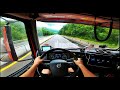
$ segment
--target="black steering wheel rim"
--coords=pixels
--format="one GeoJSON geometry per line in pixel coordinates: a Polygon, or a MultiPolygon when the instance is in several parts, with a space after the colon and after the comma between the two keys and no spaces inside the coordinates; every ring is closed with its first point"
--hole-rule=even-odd
{"type": "MultiPolygon", "coordinates": [[[[45,52],[41,55],[41,59],[43,59],[47,54],[57,50],[61,50],[61,51],[69,53],[74,59],[75,60],[77,59],[73,53],[68,50],[60,48],[55,48],[50,50],[49,50],[45,52]]],[[[71,65],[75,65],[72,67],[76,67],[78,68],[76,70],[73,68],[74,72],[75,73],[72,73],[68,76],[72,77],[75,77],[79,71],[79,67],[74,63],[74,61],[72,61],[73,64],[71,65]]],[[[39,67],[40,68],[42,68],[38,70],[41,76],[42,76],[41,70],[42,71],[43,68],[42,67],[42,66],[44,63],[44,61],[41,66],[40,64],[39,67]]],[[[37,51],[36,55],[39,55],[37,51]]],[[[61,60],[62,60],[62,59],[61,58],[61,60]]]]}

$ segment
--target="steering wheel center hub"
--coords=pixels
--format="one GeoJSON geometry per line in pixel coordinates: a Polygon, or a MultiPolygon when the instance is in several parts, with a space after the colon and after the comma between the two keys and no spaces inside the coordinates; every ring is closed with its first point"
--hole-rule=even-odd
{"type": "Polygon", "coordinates": [[[58,60],[52,60],[50,63],[50,69],[53,76],[66,76],[68,73],[68,65],[67,61],[63,60],[56,59],[58,60]]]}

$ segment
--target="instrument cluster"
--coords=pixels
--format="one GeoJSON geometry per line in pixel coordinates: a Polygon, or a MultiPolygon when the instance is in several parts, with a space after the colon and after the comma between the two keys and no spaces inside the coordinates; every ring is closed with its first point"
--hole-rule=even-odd
{"type": "Polygon", "coordinates": [[[55,52],[51,53],[50,52],[47,56],[49,61],[50,60],[61,59],[66,60],[70,58],[70,57],[68,53],[58,52],[53,53],[55,52]]]}

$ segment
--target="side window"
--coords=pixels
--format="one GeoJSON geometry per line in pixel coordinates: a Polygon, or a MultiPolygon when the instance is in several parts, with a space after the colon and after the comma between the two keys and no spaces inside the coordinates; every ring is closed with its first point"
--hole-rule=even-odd
{"type": "MultiPolygon", "coordinates": [[[[12,45],[11,43],[13,43],[13,48],[14,48],[16,56],[18,60],[23,56],[31,51],[30,48],[27,38],[27,37],[24,24],[23,22],[17,20],[4,17],[1,17],[0,19],[1,23],[0,26],[0,37],[1,45],[1,49],[0,51],[1,55],[0,57],[2,61],[8,62],[13,61],[10,54],[9,53],[11,52],[9,47],[10,47],[7,41],[9,40],[9,41],[11,42],[10,43],[11,47],[12,45]],[[5,26],[6,28],[10,27],[10,33],[9,31],[5,31],[5,26]],[[11,41],[8,39],[12,38],[12,39],[11,41]],[[8,32],[6,35],[5,32],[8,32]],[[6,27],[7,26],[9,27],[6,27]]],[[[21,58],[24,59],[26,58],[21,58]]]]}
{"type": "Polygon", "coordinates": [[[23,70],[27,70],[32,61],[31,51],[28,41],[27,37],[24,23],[20,21],[13,19],[4,17],[0,17],[0,60],[1,58],[0,63],[0,77],[4,77],[9,76],[15,77],[20,75],[25,71],[23,70]],[[17,62],[14,61],[16,58],[17,62]],[[11,53],[12,51],[12,55],[11,53]],[[14,56],[14,60],[13,58],[14,56]]]}

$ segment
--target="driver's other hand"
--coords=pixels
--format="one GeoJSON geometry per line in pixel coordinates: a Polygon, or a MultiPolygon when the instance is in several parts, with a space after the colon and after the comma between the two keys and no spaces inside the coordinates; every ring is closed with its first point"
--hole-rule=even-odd
{"type": "Polygon", "coordinates": [[[80,57],[79,59],[78,57],[78,60],[74,60],[75,64],[78,65],[82,64],[83,66],[83,62],[80,57]]]}
{"type": "Polygon", "coordinates": [[[41,57],[40,56],[36,57],[34,61],[34,65],[38,66],[38,65],[42,63],[43,59],[39,58],[41,57]]]}

